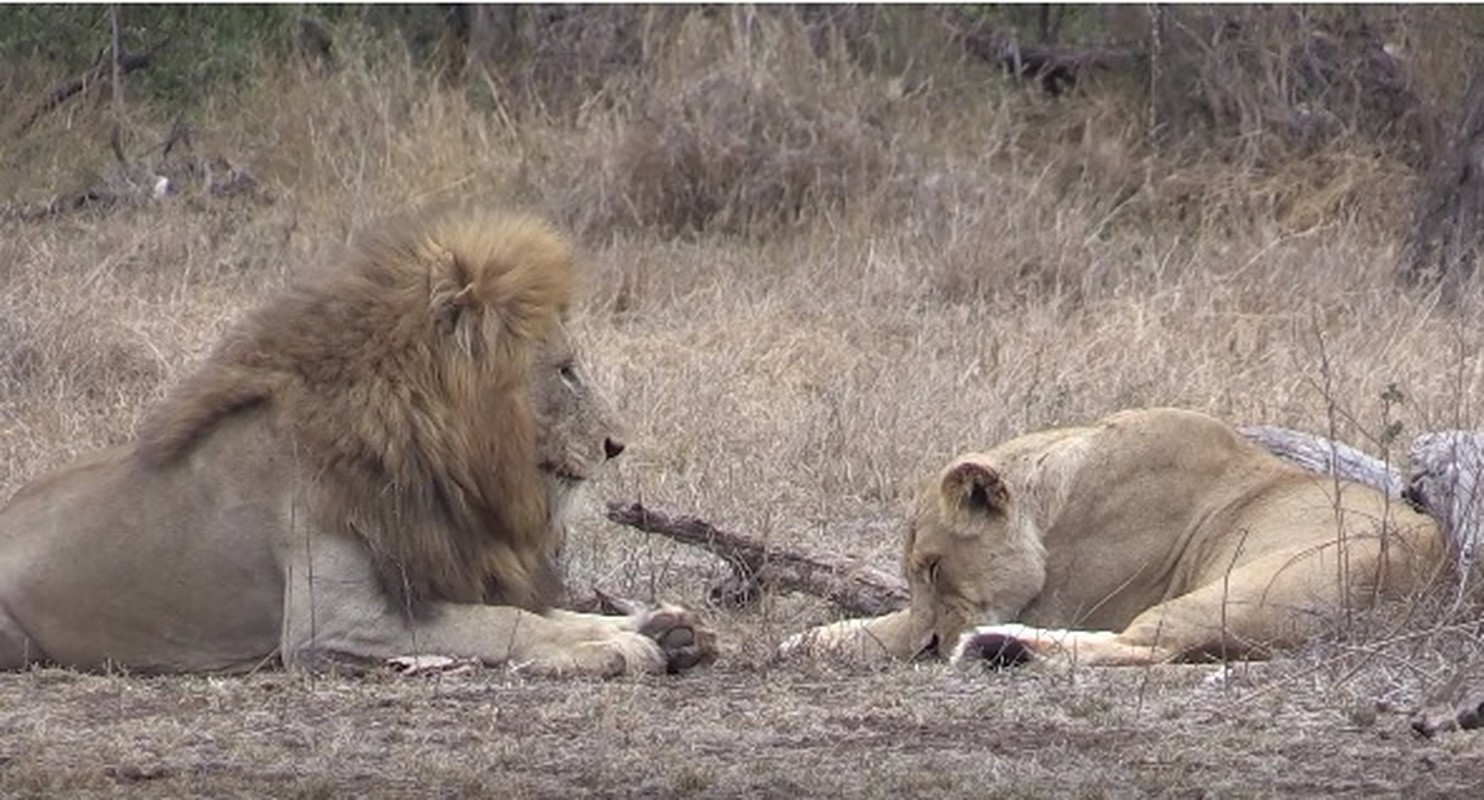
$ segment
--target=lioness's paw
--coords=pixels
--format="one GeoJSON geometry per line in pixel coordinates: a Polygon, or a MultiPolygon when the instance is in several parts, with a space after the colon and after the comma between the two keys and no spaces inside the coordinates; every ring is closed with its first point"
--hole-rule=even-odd
{"type": "Polygon", "coordinates": [[[657,643],[665,656],[667,672],[672,674],[714,661],[718,653],[715,633],[694,613],[682,608],[673,606],[664,606],[635,615],[635,630],[657,643]]]}
{"type": "Polygon", "coordinates": [[[1030,662],[1036,658],[1036,654],[1024,637],[1030,629],[1023,625],[1007,624],[1009,625],[984,626],[970,630],[961,635],[950,657],[950,663],[955,665],[975,663],[994,668],[1007,668],[1030,662]]]}
{"type": "Polygon", "coordinates": [[[848,620],[816,627],[789,636],[780,643],[776,651],[777,657],[782,659],[807,655],[844,657],[852,655],[875,655],[878,651],[885,652],[878,642],[870,635],[865,626],[865,620],[848,620]]]}
{"type": "Polygon", "coordinates": [[[776,650],[776,657],[783,659],[790,658],[806,652],[809,648],[807,639],[813,631],[806,631],[788,636],[779,644],[776,650]]]}

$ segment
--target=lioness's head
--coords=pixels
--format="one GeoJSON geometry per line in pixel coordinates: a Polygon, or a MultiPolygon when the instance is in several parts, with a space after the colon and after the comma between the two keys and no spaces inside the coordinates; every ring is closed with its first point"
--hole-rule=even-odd
{"type": "Polygon", "coordinates": [[[1041,591],[1045,576],[1043,547],[1031,521],[1016,508],[1016,498],[993,465],[969,457],[957,459],[918,495],[909,523],[903,569],[910,586],[912,627],[921,652],[947,656],[963,632],[975,625],[1009,622],[1041,591]]]}

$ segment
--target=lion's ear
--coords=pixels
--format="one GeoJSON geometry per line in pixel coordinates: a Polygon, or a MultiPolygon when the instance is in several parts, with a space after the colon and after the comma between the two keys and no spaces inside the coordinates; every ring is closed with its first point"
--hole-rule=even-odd
{"type": "Polygon", "coordinates": [[[1009,501],[1009,492],[1000,475],[992,468],[985,464],[968,461],[962,461],[950,467],[945,473],[941,485],[942,499],[946,509],[959,513],[981,514],[985,515],[1003,513],[1009,501]]]}
{"type": "Polygon", "coordinates": [[[438,230],[436,241],[440,251],[433,291],[434,312],[440,323],[463,339],[470,339],[478,329],[492,342],[497,338],[514,347],[515,342],[534,342],[546,336],[552,324],[563,319],[573,294],[574,268],[569,245],[545,223],[532,218],[491,219],[478,217],[451,220],[438,230]]]}
{"type": "Polygon", "coordinates": [[[432,312],[439,326],[444,333],[454,338],[467,353],[479,342],[476,333],[479,314],[479,300],[468,268],[455,253],[445,250],[439,254],[440,269],[431,298],[432,312]]]}

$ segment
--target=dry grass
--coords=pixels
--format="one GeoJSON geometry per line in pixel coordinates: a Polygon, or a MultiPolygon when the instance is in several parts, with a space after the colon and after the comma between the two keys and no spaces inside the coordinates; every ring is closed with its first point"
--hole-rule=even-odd
{"type": "MultiPolygon", "coordinates": [[[[1287,165],[1293,180],[1186,162],[1178,170],[1142,146],[1137,113],[1101,96],[1078,106],[1007,94],[946,80],[913,91],[814,54],[795,28],[773,21],[740,31],[725,15],[689,20],[691,35],[657,57],[649,87],[615,79],[606,100],[565,116],[477,103],[402,66],[351,66],[324,77],[267,67],[260,85],[216,109],[197,146],[243,159],[275,194],[271,205],[187,197],[100,214],[0,226],[0,496],[82,452],[127,439],[135,419],[238,313],[307,262],[331,257],[348,232],[401,207],[458,198],[543,208],[582,237],[591,271],[578,329],[598,378],[628,419],[632,447],[580,517],[569,568],[574,585],[697,604],[723,568],[706,556],[602,522],[600,499],[635,499],[777,540],[854,553],[889,568],[898,550],[897,510],[918,480],[953,454],[1039,427],[1082,421],[1128,406],[1170,404],[1336,436],[1380,456],[1402,457],[1381,433],[1390,418],[1412,433],[1482,424],[1484,307],[1469,301],[1445,312],[1394,284],[1399,165],[1374,154],[1327,153],[1287,165]]],[[[1478,794],[1484,742],[1465,733],[1426,743],[1412,740],[1404,718],[1459,660],[1479,659],[1478,619],[1447,603],[1364,619],[1304,652],[1249,669],[1224,689],[1202,683],[1213,667],[980,675],[906,664],[873,671],[767,661],[776,640],[833,612],[806,598],[769,597],[758,610],[714,612],[726,650],[715,669],[677,679],[568,684],[529,682],[495,671],[431,682],[262,675],[245,679],[87,677],[50,670],[0,677],[0,795],[641,795],[1091,796],[1153,794],[1478,794]]],[[[51,159],[7,186],[68,188],[63,160],[51,159]]]]}

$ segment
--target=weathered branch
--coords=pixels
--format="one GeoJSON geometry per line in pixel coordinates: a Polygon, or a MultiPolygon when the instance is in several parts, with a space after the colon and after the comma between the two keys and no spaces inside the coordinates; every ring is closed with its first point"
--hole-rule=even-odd
{"type": "Polygon", "coordinates": [[[1136,66],[1148,56],[1133,48],[1113,46],[1068,47],[1051,45],[1022,45],[1010,31],[992,29],[970,14],[959,10],[949,12],[949,20],[964,33],[959,35],[966,52],[984,61],[998,66],[1017,79],[1036,79],[1047,94],[1057,96],[1074,87],[1082,76],[1097,70],[1108,71],[1127,69],[1136,66]]]}
{"type": "Polygon", "coordinates": [[[1366,485],[1394,497],[1400,497],[1405,484],[1397,470],[1384,462],[1350,446],[1311,434],[1269,426],[1249,426],[1237,428],[1240,434],[1279,456],[1313,472],[1329,475],[1336,475],[1342,479],[1366,485]]]}
{"type": "Polygon", "coordinates": [[[758,586],[784,591],[800,591],[830,600],[852,614],[879,615],[901,608],[907,604],[908,592],[904,582],[895,576],[853,559],[775,546],[748,536],[721,530],[698,518],[685,516],[671,516],[645,507],[639,503],[611,502],[607,508],[607,517],[618,523],[704,549],[718,556],[732,568],[734,575],[728,585],[712,590],[717,599],[744,603],[754,595],[758,586]]]}
{"type": "Polygon", "coordinates": [[[1480,478],[1484,471],[1484,433],[1468,431],[1441,431],[1420,435],[1414,439],[1409,452],[1410,469],[1406,497],[1424,508],[1437,519],[1459,555],[1461,567],[1466,568],[1477,558],[1484,544],[1481,522],[1484,518],[1484,495],[1480,491],[1480,478]]]}
{"type": "Polygon", "coordinates": [[[169,43],[168,37],[141,54],[122,53],[116,58],[99,58],[91,68],[81,76],[61,82],[48,91],[37,105],[23,120],[13,133],[17,136],[22,134],[41,118],[90,86],[102,80],[106,76],[112,74],[119,78],[149,65],[157,52],[169,43]]]}
{"type": "Polygon", "coordinates": [[[1484,432],[1446,431],[1422,434],[1414,439],[1409,450],[1406,480],[1391,466],[1349,446],[1314,435],[1274,427],[1254,426],[1239,429],[1240,433],[1270,451],[1309,470],[1360,483],[1409,501],[1436,519],[1458,556],[1461,568],[1468,568],[1484,544],[1481,522],[1484,518],[1484,495],[1479,492],[1479,479],[1484,470],[1484,432]]]}

